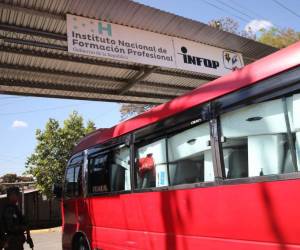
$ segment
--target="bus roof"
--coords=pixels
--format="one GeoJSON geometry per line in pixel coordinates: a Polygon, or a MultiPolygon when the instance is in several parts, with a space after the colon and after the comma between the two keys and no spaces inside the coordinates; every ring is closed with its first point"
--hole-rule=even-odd
{"type": "Polygon", "coordinates": [[[114,138],[141,128],[179,113],[195,106],[209,101],[240,89],[249,86],[272,76],[300,65],[300,41],[286,48],[272,54],[244,67],[244,68],[236,70],[226,75],[201,86],[194,90],[176,98],[166,103],[160,105],[131,119],[120,123],[112,128],[104,129],[99,129],[83,138],[74,149],[74,154],[81,151],[114,138]]]}

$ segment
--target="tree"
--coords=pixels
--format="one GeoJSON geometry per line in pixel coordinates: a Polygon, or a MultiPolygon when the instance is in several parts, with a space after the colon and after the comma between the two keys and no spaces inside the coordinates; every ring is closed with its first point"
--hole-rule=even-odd
{"type": "Polygon", "coordinates": [[[36,178],[37,186],[43,193],[49,197],[51,196],[51,188],[54,183],[62,183],[66,165],[74,147],[79,140],[81,138],[95,129],[94,123],[90,120],[85,127],[84,124],[83,119],[77,112],[73,112],[63,123],[62,127],[57,120],[50,118],[47,123],[44,130],[37,129],[36,132],[37,145],[33,154],[28,158],[26,163],[27,173],[31,174],[36,178]]]}
{"type": "Polygon", "coordinates": [[[281,28],[283,29],[272,27],[274,28],[272,28],[268,30],[261,30],[261,35],[258,40],[260,42],[280,49],[288,46],[298,41],[300,41],[300,32],[297,32],[291,28],[281,28]]]}
{"type": "Polygon", "coordinates": [[[150,109],[156,105],[150,104],[137,104],[123,103],[125,104],[121,104],[120,110],[121,116],[121,120],[124,120],[136,115],[140,114],[150,109]]]}
{"type": "Polygon", "coordinates": [[[17,181],[18,179],[17,174],[11,173],[9,173],[2,176],[2,178],[4,183],[13,183],[17,181]]]}
{"type": "Polygon", "coordinates": [[[246,30],[248,31],[242,30],[240,30],[240,26],[238,22],[235,20],[229,17],[223,17],[225,18],[215,19],[214,19],[208,22],[208,25],[215,28],[231,33],[241,36],[251,39],[255,40],[256,38],[256,36],[251,29],[246,30]]]}
{"type": "Polygon", "coordinates": [[[226,18],[215,19],[208,22],[208,25],[218,29],[239,35],[248,38],[253,39],[265,44],[278,48],[283,48],[288,46],[300,40],[300,32],[295,31],[291,28],[279,28],[273,27],[270,29],[264,29],[260,30],[260,36],[256,36],[251,29],[244,31],[239,31],[239,23],[233,19],[229,17],[224,17],[226,18]]]}

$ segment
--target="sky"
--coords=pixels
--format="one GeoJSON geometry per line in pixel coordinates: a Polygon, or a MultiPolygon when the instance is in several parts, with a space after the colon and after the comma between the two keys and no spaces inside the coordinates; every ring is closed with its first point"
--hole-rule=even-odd
{"type": "MultiPolygon", "coordinates": [[[[21,174],[25,171],[24,164],[28,156],[33,153],[36,145],[35,132],[37,128],[43,129],[49,118],[55,118],[61,122],[68,117],[71,112],[75,110],[84,117],[85,121],[90,120],[94,121],[97,127],[111,127],[120,121],[119,104],[115,103],[46,98],[0,95],[0,176],[6,173],[16,173],[21,174]]],[[[201,22],[206,23],[210,20],[225,17],[231,17],[239,22],[241,30],[250,27],[254,31],[264,28],[268,29],[273,26],[278,27],[290,27],[300,32],[300,0],[250,0],[248,1],[240,0],[139,0],[137,2],[201,22]]]]}

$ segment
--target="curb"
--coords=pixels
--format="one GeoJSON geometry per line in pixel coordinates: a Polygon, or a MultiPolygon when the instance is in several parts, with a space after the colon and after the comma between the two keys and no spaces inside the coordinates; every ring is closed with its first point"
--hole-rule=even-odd
{"type": "Polygon", "coordinates": [[[53,232],[61,232],[61,227],[57,227],[55,228],[42,229],[32,230],[29,232],[32,234],[46,233],[53,232]]]}

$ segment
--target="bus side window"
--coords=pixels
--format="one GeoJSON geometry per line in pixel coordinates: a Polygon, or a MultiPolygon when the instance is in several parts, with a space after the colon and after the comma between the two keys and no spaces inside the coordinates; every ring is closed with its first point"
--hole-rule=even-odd
{"type": "Polygon", "coordinates": [[[111,157],[110,158],[110,164],[109,168],[110,176],[110,191],[122,191],[129,190],[131,189],[130,180],[130,151],[129,147],[125,146],[120,146],[110,152],[111,157]]]}
{"type": "Polygon", "coordinates": [[[82,195],[82,166],[80,165],[78,165],[74,167],[74,178],[75,182],[74,191],[74,196],[78,197],[82,195]]]}
{"type": "Polygon", "coordinates": [[[210,134],[209,127],[208,123],[204,123],[174,135],[168,138],[168,151],[169,167],[170,179],[171,185],[175,185],[210,181],[214,181],[214,174],[212,162],[212,157],[211,148],[208,143],[210,139],[210,134]]]}
{"type": "Polygon", "coordinates": [[[162,139],[157,141],[156,141],[144,146],[138,148],[136,153],[135,166],[136,183],[136,188],[141,189],[147,188],[164,186],[168,186],[167,158],[166,155],[166,139],[162,139]]]}
{"type": "Polygon", "coordinates": [[[222,144],[226,178],[230,179],[257,176],[287,173],[298,171],[297,161],[299,161],[299,154],[297,154],[297,148],[300,142],[296,140],[300,126],[297,124],[300,108],[300,94],[285,99],[279,98],[278,99],[251,105],[225,114],[221,116],[221,122],[222,134],[226,141],[222,144]],[[290,126],[290,130],[286,129],[290,126]]]}
{"type": "Polygon", "coordinates": [[[70,198],[73,197],[74,191],[74,167],[67,167],[65,176],[64,191],[64,195],[66,198],[70,198]]]}
{"type": "Polygon", "coordinates": [[[65,197],[71,198],[72,197],[77,197],[82,195],[82,158],[81,158],[75,163],[73,165],[71,160],[71,165],[68,166],[66,170],[65,183],[64,191],[65,195],[65,197]]]}
{"type": "Polygon", "coordinates": [[[108,161],[108,155],[106,154],[101,154],[103,155],[98,155],[92,158],[89,158],[88,166],[89,170],[89,192],[92,193],[96,193],[105,192],[109,191],[109,182],[108,161]]]}

